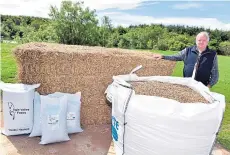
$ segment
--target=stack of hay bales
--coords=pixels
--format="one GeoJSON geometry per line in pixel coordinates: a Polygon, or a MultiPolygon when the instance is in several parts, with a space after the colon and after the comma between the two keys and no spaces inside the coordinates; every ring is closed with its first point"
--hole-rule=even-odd
{"type": "Polygon", "coordinates": [[[29,43],[27,44],[21,45],[14,49],[14,54],[15,54],[18,66],[18,78],[20,82],[27,84],[42,83],[37,92],[43,95],[59,91],[69,93],[74,93],[78,91],[82,92],[81,123],[84,125],[96,125],[110,123],[110,114],[111,110],[105,102],[104,92],[107,87],[112,81],[112,76],[114,75],[127,74],[134,68],[139,65],[143,66],[142,70],[138,71],[138,75],[142,76],[159,75],[165,76],[171,74],[175,65],[175,62],[163,60],[159,61],[154,61],[151,56],[151,52],[145,52],[112,48],[94,47],[70,45],[66,45],[49,43],[29,43]]]}

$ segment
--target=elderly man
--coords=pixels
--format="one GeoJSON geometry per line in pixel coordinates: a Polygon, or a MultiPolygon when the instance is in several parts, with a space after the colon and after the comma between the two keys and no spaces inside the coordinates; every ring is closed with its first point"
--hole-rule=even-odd
{"type": "Polygon", "coordinates": [[[210,88],[217,83],[219,77],[218,66],[217,57],[217,53],[214,51],[208,48],[209,36],[207,32],[200,32],[196,37],[196,46],[193,46],[186,48],[177,54],[175,55],[170,56],[166,56],[159,54],[155,54],[154,53],[153,58],[158,60],[161,59],[176,61],[182,61],[184,62],[184,66],[183,73],[184,77],[194,77],[194,79],[201,82],[205,85],[210,88]]]}

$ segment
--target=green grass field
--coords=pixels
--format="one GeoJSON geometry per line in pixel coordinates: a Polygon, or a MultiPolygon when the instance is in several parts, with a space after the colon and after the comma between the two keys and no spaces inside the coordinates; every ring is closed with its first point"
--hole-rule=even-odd
{"type": "MultiPolygon", "coordinates": [[[[221,131],[218,136],[218,140],[225,148],[230,149],[230,57],[222,56],[218,56],[218,61],[220,74],[220,78],[218,83],[212,88],[211,89],[212,91],[220,93],[224,95],[225,95],[227,104],[226,105],[226,109],[222,126],[221,131]]],[[[16,75],[17,75],[17,71],[16,62],[12,54],[12,49],[18,45],[12,44],[1,43],[1,80],[5,82],[13,83],[17,82],[16,75]]],[[[181,62],[177,62],[177,64],[172,75],[173,76],[182,76],[183,63],[181,62]]],[[[162,53],[166,55],[170,55],[176,52],[166,51],[153,51],[155,52],[162,53]]]]}
{"type": "Polygon", "coordinates": [[[18,45],[12,44],[1,43],[1,80],[5,82],[13,83],[17,81],[16,78],[16,74],[17,70],[16,66],[16,62],[14,58],[12,53],[12,49],[18,45]]]}

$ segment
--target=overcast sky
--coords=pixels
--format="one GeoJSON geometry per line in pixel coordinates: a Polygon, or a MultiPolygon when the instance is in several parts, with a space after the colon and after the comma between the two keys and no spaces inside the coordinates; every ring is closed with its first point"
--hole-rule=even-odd
{"type": "MultiPolygon", "coordinates": [[[[230,30],[230,0],[226,1],[164,1],[142,0],[84,0],[85,5],[92,9],[96,9],[97,16],[99,18],[105,15],[109,16],[115,26],[119,25],[126,26],[138,24],[149,24],[153,23],[169,25],[180,25],[197,26],[201,26],[207,28],[216,29],[230,30]]],[[[9,15],[21,15],[41,17],[48,17],[49,9],[50,5],[60,6],[62,0],[0,0],[0,14],[9,15]]],[[[71,1],[76,2],[76,0],[71,1]]]]}

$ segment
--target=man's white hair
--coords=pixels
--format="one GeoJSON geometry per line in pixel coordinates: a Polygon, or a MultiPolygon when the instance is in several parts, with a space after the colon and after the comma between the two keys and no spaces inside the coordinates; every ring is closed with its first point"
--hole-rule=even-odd
{"type": "Polygon", "coordinates": [[[205,36],[205,38],[206,36],[208,43],[210,39],[209,36],[208,32],[204,31],[202,33],[201,31],[198,35],[197,33],[196,39],[198,36],[205,36]]]}

